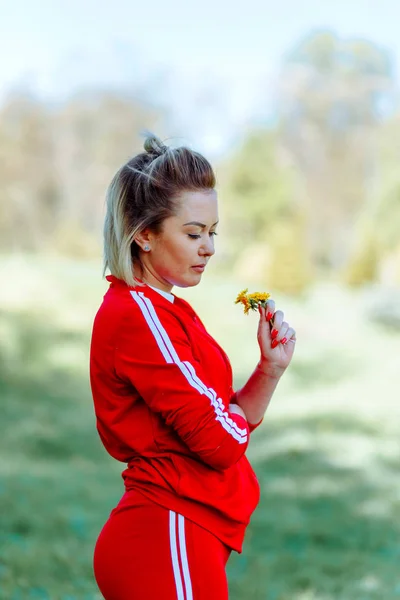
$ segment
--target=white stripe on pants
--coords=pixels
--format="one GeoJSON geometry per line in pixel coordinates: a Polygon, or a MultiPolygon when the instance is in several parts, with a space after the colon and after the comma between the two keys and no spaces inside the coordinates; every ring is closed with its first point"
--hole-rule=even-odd
{"type": "Polygon", "coordinates": [[[169,523],[170,543],[171,555],[173,566],[177,595],[177,600],[193,600],[193,595],[188,562],[187,555],[185,533],[185,524],[184,517],[178,514],[173,511],[169,511],[169,523]],[[179,557],[180,557],[182,568],[179,563],[179,557]],[[178,528],[176,526],[178,518],[178,528]]]}

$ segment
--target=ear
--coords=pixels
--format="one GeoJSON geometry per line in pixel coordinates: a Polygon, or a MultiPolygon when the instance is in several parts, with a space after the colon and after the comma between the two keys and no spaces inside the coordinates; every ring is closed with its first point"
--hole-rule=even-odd
{"type": "Polygon", "coordinates": [[[142,250],[143,250],[146,245],[149,246],[151,242],[152,238],[152,235],[149,229],[146,229],[142,231],[136,236],[135,236],[134,240],[142,250]]]}

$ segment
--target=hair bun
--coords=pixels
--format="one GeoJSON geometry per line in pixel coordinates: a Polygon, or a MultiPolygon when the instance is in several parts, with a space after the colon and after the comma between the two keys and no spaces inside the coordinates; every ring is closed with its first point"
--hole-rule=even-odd
{"type": "Polygon", "coordinates": [[[166,153],[168,149],[168,147],[162,143],[162,142],[156,135],[150,134],[145,140],[144,145],[144,149],[149,153],[154,155],[159,156],[166,153]]]}

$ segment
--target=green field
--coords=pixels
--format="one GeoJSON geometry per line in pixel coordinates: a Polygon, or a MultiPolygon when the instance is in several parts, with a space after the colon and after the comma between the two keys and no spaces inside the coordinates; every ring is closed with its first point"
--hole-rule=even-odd
{"type": "MultiPolygon", "coordinates": [[[[263,425],[253,434],[249,455],[261,483],[262,499],[249,527],[243,555],[234,555],[229,565],[231,600],[387,600],[400,597],[400,375],[400,332],[374,321],[374,309],[369,291],[354,293],[326,282],[298,301],[274,295],[299,333],[295,359],[276,392],[263,425]]],[[[122,493],[121,465],[106,455],[97,436],[88,379],[88,351],[92,319],[106,288],[99,265],[29,258],[0,259],[0,394],[1,398],[0,445],[1,460],[0,499],[0,600],[48,599],[53,600],[93,600],[101,598],[94,583],[91,564],[93,546],[99,530],[122,493]]],[[[238,386],[257,362],[256,315],[245,317],[232,301],[247,281],[230,281],[211,271],[198,288],[175,292],[191,301],[212,333],[230,355],[238,386]]]]}

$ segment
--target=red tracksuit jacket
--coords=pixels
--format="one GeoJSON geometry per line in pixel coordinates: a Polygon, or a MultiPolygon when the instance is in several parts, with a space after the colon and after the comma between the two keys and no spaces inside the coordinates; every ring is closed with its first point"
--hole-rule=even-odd
{"type": "Polygon", "coordinates": [[[146,285],[133,288],[113,276],[108,276],[111,285],[94,320],[90,360],[90,377],[98,431],[106,450],[116,459],[129,465],[122,474],[126,490],[136,489],[151,500],[190,519],[211,532],[232,549],[241,552],[246,527],[259,499],[259,485],[245,454],[251,432],[247,423],[241,416],[228,412],[228,404],[235,401],[232,385],[232,371],[228,357],[211,336],[188,303],[172,294],[165,295],[146,285]]]}

